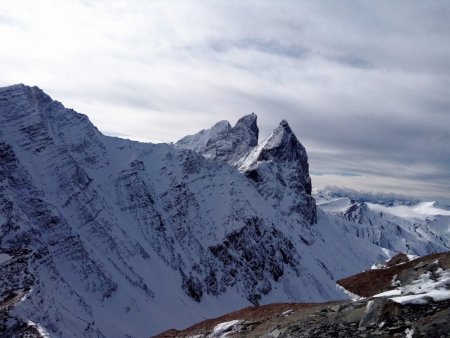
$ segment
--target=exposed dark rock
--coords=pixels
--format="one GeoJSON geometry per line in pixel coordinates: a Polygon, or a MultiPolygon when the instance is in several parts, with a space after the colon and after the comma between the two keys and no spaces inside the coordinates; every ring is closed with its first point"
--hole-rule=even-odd
{"type": "Polygon", "coordinates": [[[316,221],[316,207],[314,198],[311,195],[311,179],[309,175],[309,167],[307,154],[305,149],[295,135],[287,122],[284,119],[277,128],[264,140],[256,147],[244,157],[236,163],[237,168],[244,173],[255,185],[261,194],[273,203],[274,207],[276,207],[287,214],[298,214],[309,224],[314,224],[316,221]]]}
{"type": "Polygon", "coordinates": [[[258,140],[259,130],[256,122],[258,117],[253,113],[239,119],[233,128],[228,121],[221,121],[217,123],[211,128],[207,130],[203,130],[196,134],[187,136],[177,142],[176,146],[180,148],[193,150],[209,159],[214,159],[224,161],[233,164],[237,161],[249,151],[258,144],[258,140]]]}
{"type": "Polygon", "coordinates": [[[406,254],[404,253],[399,253],[393,257],[386,263],[386,267],[391,267],[398,264],[408,262],[409,260],[406,254]]]}

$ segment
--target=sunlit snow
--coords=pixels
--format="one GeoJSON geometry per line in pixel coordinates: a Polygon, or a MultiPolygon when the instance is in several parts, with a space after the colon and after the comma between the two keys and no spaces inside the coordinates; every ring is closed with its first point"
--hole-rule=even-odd
{"type": "Polygon", "coordinates": [[[10,255],[1,253],[0,256],[0,264],[2,264],[6,262],[12,258],[10,255]]]}
{"type": "Polygon", "coordinates": [[[220,337],[225,337],[229,334],[233,327],[242,322],[242,320],[233,320],[231,321],[225,322],[218,324],[215,326],[213,332],[208,336],[216,338],[220,337]]]}
{"type": "Polygon", "coordinates": [[[408,285],[374,295],[374,297],[392,297],[391,299],[397,303],[408,304],[408,303],[419,304],[427,303],[429,299],[435,301],[450,299],[450,271],[445,271],[439,268],[434,275],[430,272],[425,273],[408,285]]]}
{"type": "Polygon", "coordinates": [[[411,206],[401,205],[388,207],[380,204],[367,203],[369,208],[375,211],[382,212],[394,215],[399,217],[425,219],[426,217],[439,215],[446,216],[450,216],[450,211],[439,208],[435,206],[435,202],[433,201],[431,202],[424,202],[411,206]]]}

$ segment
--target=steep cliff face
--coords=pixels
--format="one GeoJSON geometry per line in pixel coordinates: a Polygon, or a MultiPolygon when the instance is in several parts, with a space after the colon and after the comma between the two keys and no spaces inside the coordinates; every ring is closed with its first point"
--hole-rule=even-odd
{"type": "Polygon", "coordinates": [[[250,152],[237,163],[238,170],[244,173],[249,179],[253,181],[259,192],[268,200],[272,203],[273,207],[287,215],[298,214],[310,224],[316,223],[316,207],[314,198],[311,195],[311,179],[309,175],[309,167],[307,154],[305,149],[295,136],[287,122],[283,120],[277,128],[272,133],[250,152]]]}
{"type": "Polygon", "coordinates": [[[304,211],[307,204],[313,211],[313,202],[308,200],[310,186],[305,152],[284,122],[261,147],[256,145],[257,136],[256,115],[246,116],[226,132],[234,136],[237,151],[214,162],[193,151],[166,144],[146,144],[104,136],[90,122],[87,117],[65,107],[35,87],[16,85],[0,89],[0,252],[12,258],[0,263],[0,307],[9,310],[1,313],[8,330],[20,327],[38,328],[56,337],[144,337],[171,327],[183,327],[207,317],[216,316],[247,305],[277,301],[317,301],[346,297],[334,287],[336,279],[355,272],[387,256],[381,248],[341,230],[341,225],[325,214],[320,214],[314,227],[315,213],[304,211]],[[249,159],[242,163],[242,172],[230,165],[237,157],[249,159]],[[262,180],[253,179],[249,171],[257,171],[262,180]],[[283,152],[277,144],[290,149],[291,153],[283,152]]]}

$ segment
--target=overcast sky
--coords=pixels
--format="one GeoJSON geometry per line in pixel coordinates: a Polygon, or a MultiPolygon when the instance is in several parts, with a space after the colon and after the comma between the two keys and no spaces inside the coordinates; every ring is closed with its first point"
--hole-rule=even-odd
{"type": "Polygon", "coordinates": [[[308,151],[314,187],[337,185],[359,190],[389,192],[425,198],[442,198],[450,202],[450,1],[192,1],[28,0],[0,1],[0,86],[21,83],[38,86],[65,105],[87,115],[100,130],[106,134],[142,140],[173,141],[225,119],[234,124],[240,116],[252,112],[257,114],[263,138],[285,118],[308,151]]]}

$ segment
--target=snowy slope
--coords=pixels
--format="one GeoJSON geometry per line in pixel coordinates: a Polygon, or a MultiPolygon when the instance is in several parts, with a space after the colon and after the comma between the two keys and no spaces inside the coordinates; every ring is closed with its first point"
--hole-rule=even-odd
{"type": "Polygon", "coordinates": [[[375,203],[357,202],[348,197],[333,197],[328,194],[318,193],[316,197],[319,208],[328,214],[340,217],[343,231],[352,233],[359,237],[366,239],[377,245],[396,252],[407,252],[411,254],[420,255],[445,251],[450,248],[450,218],[447,210],[436,207],[433,202],[397,203],[392,201],[375,203]]]}
{"type": "Polygon", "coordinates": [[[335,287],[335,280],[368,267],[392,253],[347,230],[335,217],[316,210],[311,194],[306,152],[284,121],[260,147],[255,143],[256,117],[245,117],[233,132],[225,125],[225,134],[231,136],[234,151],[226,158],[210,160],[191,150],[166,144],[146,144],[104,136],[83,116],[53,100],[38,88],[17,85],[0,89],[0,252],[12,258],[0,264],[0,305],[14,302],[7,321],[11,327],[30,320],[53,337],[145,337],[172,327],[178,328],[252,304],[286,301],[320,301],[347,297],[335,287]],[[230,165],[241,155],[247,157],[242,172],[230,165]],[[253,170],[262,180],[254,180],[253,170]]]}

